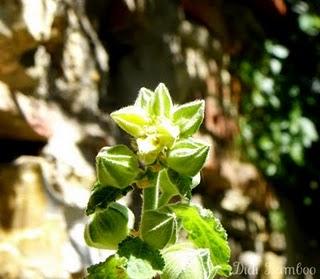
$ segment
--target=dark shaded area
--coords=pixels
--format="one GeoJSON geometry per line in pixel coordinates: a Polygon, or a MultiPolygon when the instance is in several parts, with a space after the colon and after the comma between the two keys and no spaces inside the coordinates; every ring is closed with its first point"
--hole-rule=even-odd
{"type": "Polygon", "coordinates": [[[38,156],[41,152],[42,148],[44,147],[46,143],[45,142],[29,141],[22,140],[4,139],[0,139],[0,163],[9,163],[13,161],[19,157],[19,156],[24,155],[38,156]]]}

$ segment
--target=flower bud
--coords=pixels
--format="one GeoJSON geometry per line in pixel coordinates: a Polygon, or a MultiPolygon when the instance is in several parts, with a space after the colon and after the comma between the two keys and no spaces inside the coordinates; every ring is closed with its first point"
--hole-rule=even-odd
{"type": "Polygon", "coordinates": [[[94,213],[94,214],[90,222],[86,225],[84,237],[87,244],[92,247],[104,249],[117,249],[118,244],[127,237],[134,224],[134,216],[130,209],[118,203],[114,202],[107,209],[94,213]]]}
{"type": "Polygon", "coordinates": [[[138,153],[139,159],[146,165],[148,165],[154,163],[158,156],[161,151],[162,148],[156,135],[150,135],[145,138],[139,138],[137,139],[138,153]]]}
{"type": "Polygon", "coordinates": [[[163,146],[165,146],[171,148],[175,141],[179,135],[179,130],[178,126],[173,125],[168,119],[164,118],[162,118],[160,122],[156,125],[156,130],[157,136],[159,140],[159,144],[163,146]]]}
{"type": "Polygon", "coordinates": [[[112,186],[118,188],[124,188],[133,183],[135,179],[140,172],[139,165],[138,161],[135,155],[127,146],[123,145],[117,145],[112,147],[104,147],[98,154],[96,158],[96,164],[97,176],[100,183],[104,186],[112,186]]]}
{"type": "Polygon", "coordinates": [[[160,83],[155,90],[155,93],[153,107],[153,112],[156,116],[160,116],[170,118],[173,105],[172,102],[169,92],[166,86],[162,83],[160,83]]]}
{"type": "Polygon", "coordinates": [[[177,229],[177,222],[174,213],[168,212],[163,212],[156,210],[150,210],[144,212],[142,220],[141,229],[141,233],[142,239],[154,248],[159,249],[164,248],[173,238],[175,241],[175,237],[177,229]]]}
{"type": "Polygon", "coordinates": [[[204,116],[204,110],[205,104],[203,100],[202,100],[195,101],[187,103],[176,108],[174,112],[173,113],[173,123],[179,127],[180,129],[180,137],[188,137],[194,134],[199,128],[203,120],[204,116]]]}
{"type": "Polygon", "coordinates": [[[209,146],[202,143],[191,138],[186,139],[182,139],[176,142],[172,148],[168,153],[166,161],[168,166],[172,169],[181,174],[188,176],[194,176],[200,171],[204,164],[208,154],[209,146]]]}
{"type": "Polygon", "coordinates": [[[197,249],[185,243],[181,243],[169,247],[162,253],[166,263],[163,272],[161,276],[162,279],[195,279],[193,278],[202,279],[210,279],[214,277],[216,273],[216,270],[210,260],[210,253],[208,249],[197,249]]]}
{"type": "Polygon", "coordinates": [[[112,118],[117,124],[117,125],[129,134],[133,136],[134,137],[139,137],[144,135],[145,131],[145,127],[150,124],[150,119],[146,113],[143,109],[137,106],[129,106],[118,110],[110,114],[112,118]]]}

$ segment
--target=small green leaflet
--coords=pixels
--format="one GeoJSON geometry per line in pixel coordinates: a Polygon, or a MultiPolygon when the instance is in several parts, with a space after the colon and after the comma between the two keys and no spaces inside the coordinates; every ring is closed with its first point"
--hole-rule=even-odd
{"type": "Polygon", "coordinates": [[[153,109],[153,113],[158,116],[170,118],[173,105],[172,102],[169,92],[166,86],[162,83],[160,83],[155,90],[154,100],[153,109]]]}
{"type": "Polygon", "coordinates": [[[106,259],[106,261],[91,266],[87,269],[89,274],[86,279],[129,279],[128,275],[126,271],[127,259],[124,257],[120,257],[116,254],[115,254],[106,259]]]}
{"type": "Polygon", "coordinates": [[[134,137],[139,137],[144,135],[145,131],[144,127],[150,124],[150,120],[148,116],[144,110],[137,106],[130,106],[119,109],[110,114],[111,118],[117,123],[117,125],[129,134],[134,137]]]}
{"type": "Polygon", "coordinates": [[[97,182],[94,186],[89,200],[87,205],[86,214],[87,215],[93,214],[97,209],[105,209],[113,202],[121,198],[127,194],[127,193],[133,189],[131,186],[129,186],[123,189],[121,189],[109,186],[103,186],[99,183],[97,182]]]}
{"type": "Polygon", "coordinates": [[[130,279],[151,279],[162,271],[165,265],[164,260],[161,255],[159,250],[154,249],[148,245],[148,244],[137,237],[129,237],[119,244],[119,248],[118,252],[119,256],[127,258],[127,272],[130,279]]]}
{"type": "Polygon", "coordinates": [[[182,175],[171,169],[163,168],[159,173],[157,182],[159,187],[161,191],[161,195],[159,201],[159,207],[169,202],[172,197],[179,195],[183,199],[191,200],[191,193],[192,189],[199,185],[201,177],[200,176],[200,172],[193,177],[186,176],[182,175]]]}
{"type": "Polygon", "coordinates": [[[138,96],[134,104],[134,106],[139,107],[145,111],[150,115],[152,111],[152,105],[154,96],[154,92],[144,87],[140,89],[139,92],[138,96]]]}
{"type": "Polygon", "coordinates": [[[181,221],[184,229],[188,234],[188,238],[199,248],[207,248],[210,250],[211,260],[215,268],[218,268],[217,274],[224,276],[230,276],[232,267],[228,264],[230,256],[230,249],[227,240],[227,235],[219,220],[215,217],[210,210],[203,209],[195,205],[179,204],[169,206],[172,210],[181,221]]]}

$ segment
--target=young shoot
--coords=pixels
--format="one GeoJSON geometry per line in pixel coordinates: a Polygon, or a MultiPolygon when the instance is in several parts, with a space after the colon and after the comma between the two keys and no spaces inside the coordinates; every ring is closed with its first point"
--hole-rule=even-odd
{"type": "Polygon", "coordinates": [[[85,229],[85,239],[88,245],[96,248],[117,250],[103,262],[88,268],[88,278],[129,279],[151,279],[157,277],[163,279],[213,279],[216,275],[230,276],[231,266],[229,265],[230,251],[227,240],[227,235],[220,222],[211,211],[190,203],[192,189],[200,183],[200,172],[206,160],[209,150],[209,146],[192,137],[198,130],[204,118],[204,100],[198,100],[181,105],[174,105],[165,84],[160,83],[154,91],[145,88],[141,88],[134,104],[111,113],[112,118],[118,126],[133,138],[133,146],[118,145],[102,148],[96,158],[97,181],[94,186],[85,212],[91,217],[85,229]],[[128,207],[116,202],[136,187],[142,189],[143,198],[140,223],[137,231],[133,230],[135,216],[128,207]]]}

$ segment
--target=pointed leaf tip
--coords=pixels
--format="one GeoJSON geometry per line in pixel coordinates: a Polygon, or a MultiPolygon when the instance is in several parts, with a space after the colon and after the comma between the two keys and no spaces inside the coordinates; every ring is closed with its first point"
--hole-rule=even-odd
{"type": "Polygon", "coordinates": [[[154,98],[155,93],[152,91],[146,88],[142,87],[139,91],[138,96],[134,104],[135,107],[138,107],[142,109],[150,115],[152,111],[152,106],[154,98]]]}
{"type": "Polygon", "coordinates": [[[185,137],[192,136],[199,128],[204,118],[204,114],[205,102],[202,100],[195,100],[197,101],[190,102],[177,107],[174,111],[173,114],[173,123],[178,126],[179,126],[180,130],[180,137],[185,137]]]}
{"type": "Polygon", "coordinates": [[[169,91],[166,86],[162,83],[160,83],[155,90],[154,102],[153,107],[153,111],[156,116],[163,116],[169,118],[171,117],[172,110],[173,106],[171,98],[169,91]]]}
{"type": "Polygon", "coordinates": [[[142,108],[135,106],[128,106],[113,112],[110,115],[112,119],[116,122],[118,126],[129,134],[134,137],[139,137],[145,134],[145,126],[149,125],[150,124],[150,120],[147,114],[142,108]]]}

